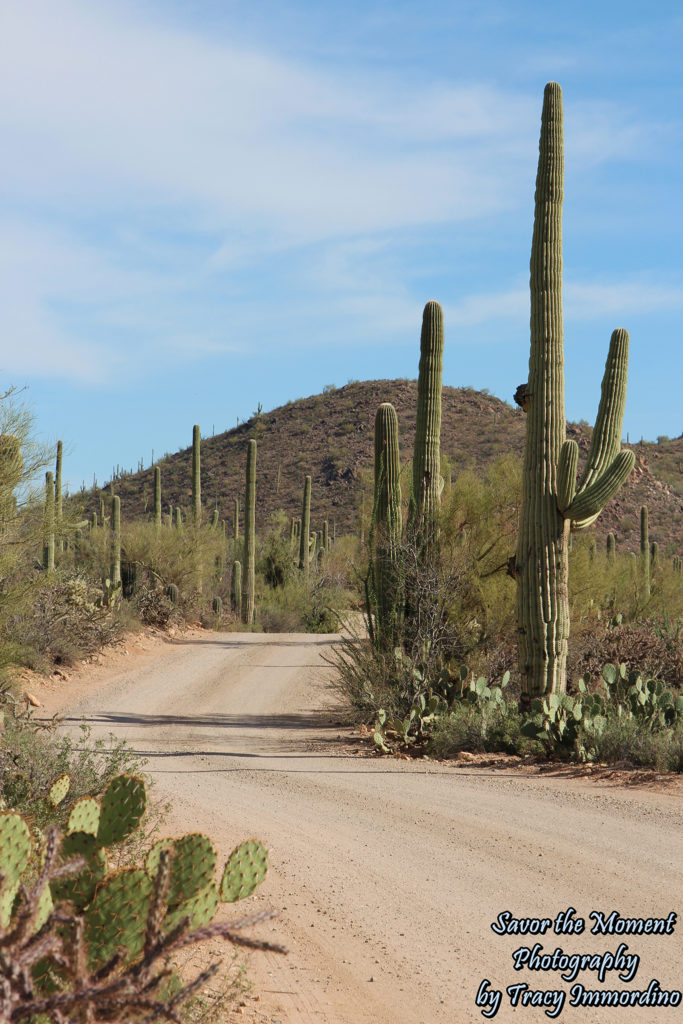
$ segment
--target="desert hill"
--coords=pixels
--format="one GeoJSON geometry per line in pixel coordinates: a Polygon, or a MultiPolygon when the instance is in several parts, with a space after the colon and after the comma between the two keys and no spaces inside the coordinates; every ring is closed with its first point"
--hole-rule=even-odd
{"type": "MultiPolygon", "coordinates": [[[[300,516],[304,475],[312,475],[312,529],[320,529],[324,519],[336,524],[337,536],[358,528],[362,484],[372,469],[374,416],[379,403],[391,400],[398,413],[402,461],[412,456],[416,414],[417,383],[412,379],[353,382],[255,416],[231,430],[201,440],[202,501],[208,517],[215,506],[231,533],[235,496],[243,503],[246,442],[251,438],[257,439],[257,529],[263,529],[272,513],[281,508],[287,516],[300,516]]],[[[683,551],[683,436],[630,445],[637,457],[635,472],[592,529],[598,539],[613,531],[621,548],[639,550],[639,506],[648,505],[650,539],[658,542],[663,554],[683,551]]],[[[467,388],[443,387],[441,452],[448,456],[454,474],[464,467],[482,467],[502,453],[522,454],[525,429],[524,412],[489,394],[467,388]]],[[[163,510],[179,505],[187,514],[191,503],[191,447],[157,461],[161,469],[163,510]]],[[[153,468],[122,475],[113,484],[121,499],[123,517],[136,518],[151,514],[153,502],[153,468]]],[[[584,453],[591,435],[589,425],[568,423],[566,436],[575,438],[584,453]]],[[[98,510],[100,494],[108,496],[109,486],[81,495],[87,511],[98,510]]],[[[188,424],[188,440],[192,433],[192,424],[188,424]]]]}

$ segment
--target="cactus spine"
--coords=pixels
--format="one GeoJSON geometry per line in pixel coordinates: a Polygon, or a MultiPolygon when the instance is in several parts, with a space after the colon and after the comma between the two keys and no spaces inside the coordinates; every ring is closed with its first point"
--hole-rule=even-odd
{"type": "Polygon", "coordinates": [[[254,619],[255,573],[255,513],[256,491],[256,465],[257,443],[255,439],[249,439],[247,448],[246,479],[244,513],[244,551],[245,575],[242,596],[242,622],[248,625],[252,624],[254,619]]]}
{"type": "Polygon", "coordinates": [[[438,511],[442,486],[440,471],[440,447],[442,372],[444,337],[443,312],[439,302],[431,301],[424,306],[420,345],[416,431],[413,461],[413,476],[410,515],[410,526],[424,555],[436,540],[438,511]]]}
{"type": "Polygon", "coordinates": [[[231,609],[235,615],[240,614],[242,602],[241,565],[239,560],[233,561],[231,577],[231,609]]]}
{"type": "Polygon", "coordinates": [[[397,414],[392,403],[383,403],[378,407],[375,419],[374,448],[374,502],[371,570],[374,582],[376,628],[374,632],[376,641],[381,648],[390,650],[398,644],[400,578],[399,563],[399,551],[402,529],[401,505],[399,437],[397,414]]]}
{"type": "Polygon", "coordinates": [[[162,522],[162,509],[161,486],[161,475],[160,466],[154,467],[154,521],[157,531],[160,530],[162,522]]]}
{"type": "Polygon", "coordinates": [[[43,568],[50,573],[55,567],[55,495],[54,478],[51,471],[46,471],[46,483],[44,517],[43,546],[43,568]]]}
{"type": "Polygon", "coordinates": [[[121,585],[121,516],[120,497],[115,494],[112,499],[112,512],[111,561],[111,571],[110,576],[112,588],[116,588],[121,585]]]}
{"type": "Polygon", "coordinates": [[[200,426],[195,424],[193,428],[192,461],[192,499],[193,521],[197,527],[201,520],[201,484],[200,461],[200,426]]]}
{"type": "Polygon", "coordinates": [[[545,87],[536,184],[534,227],[530,266],[531,312],[531,339],[526,409],[527,416],[522,505],[516,558],[518,638],[523,705],[544,694],[566,691],[566,666],[569,626],[568,575],[568,543],[570,530],[588,527],[632,471],[634,454],[619,450],[625,400],[628,352],[628,333],[620,329],[613,332],[602,387],[601,399],[584,473],[577,488],[578,445],[565,439],[562,294],[563,118],[561,88],[554,82],[545,87]]]}
{"type": "Polygon", "coordinates": [[[648,520],[648,511],[647,506],[643,505],[640,510],[640,553],[641,569],[643,585],[643,595],[645,600],[649,600],[651,592],[651,580],[650,576],[651,564],[651,557],[649,541],[648,520]]]}
{"type": "Polygon", "coordinates": [[[303,494],[302,513],[300,532],[299,561],[299,568],[308,576],[309,566],[310,519],[311,487],[311,476],[306,474],[303,494]]]}

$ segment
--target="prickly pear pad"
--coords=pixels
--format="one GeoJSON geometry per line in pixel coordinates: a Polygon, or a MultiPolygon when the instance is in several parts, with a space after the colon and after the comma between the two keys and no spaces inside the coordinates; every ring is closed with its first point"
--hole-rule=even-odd
{"type": "Polygon", "coordinates": [[[208,885],[193,897],[177,905],[168,911],[164,920],[164,930],[168,932],[178,925],[184,918],[189,918],[190,928],[195,929],[206,926],[212,921],[218,907],[218,887],[213,879],[208,885]]]}
{"type": "Polygon", "coordinates": [[[121,841],[134,831],[143,816],[146,804],[146,793],[143,779],[137,776],[122,775],[113,779],[107,788],[102,799],[97,839],[99,845],[107,847],[121,841]]]}
{"type": "Polygon", "coordinates": [[[170,883],[167,901],[170,906],[190,899],[207,886],[212,879],[215,871],[217,856],[216,851],[210,839],[202,834],[197,833],[186,835],[176,840],[162,839],[152,847],[146,858],[145,867],[151,878],[157,877],[160,853],[165,848],[173,849],[170,883]]]}
{"type": "Polygon", "coordinates": [[[2,812],[0,816],[0,873],[3,877],[2,884],[2,889],[8,888],[18,880],[30,857],[32,846],[29,827],[21,815],[14,812],[2,812]]]}
{"type": "Polygon", "coordinates": [[[241,844],[233,850],[226,864],[220,887],[220,899],[224,902],[233,902],[251,895],[263,880],[266,874],[268,863],[268,855],[265,847],[259,840],[253,839],[241,844]]]}
{"type": "Polygon", "coordinates": [[[76,801],[73,806],[69,816],[67,828],[67,833],[84,832],[96,836],[98,832],[100,813],[100,806],[96,799],[90,796],[84,796],[76,801]]]}
{"type": "Polygon", "coordinates": [[[48,800],[54,807],[58,806],[65,798],[70,788],[70,778],[66,773],[57,778],[50,788],[48,794],[48,800]]]}
{"type": "Polygon", "coordinates": [[[99,845],[94,835],[84,832],[73,832],[63,838],[60,849],[60,861],[64,863],[75,857],[83,857],[86,862],[86,868],[77,874],[51,883],[52,896],[56,901],[66,900],[72,902],[76,908],[82,909],[90,902],[94,895],[97,884],[105,878],[107,870],[107,861],[105,852],[99,845]]]}
{"type": "Polygon", "coordinates": [[[120,947],[126,947],[125,961],[130,962],[143,950],[148,914],[154,884],[143,869],[125,868],[111,875],[98,886],[93,900],[85,913],[88,959],[91,969],[96,969],[108,962],[120,947]]]}

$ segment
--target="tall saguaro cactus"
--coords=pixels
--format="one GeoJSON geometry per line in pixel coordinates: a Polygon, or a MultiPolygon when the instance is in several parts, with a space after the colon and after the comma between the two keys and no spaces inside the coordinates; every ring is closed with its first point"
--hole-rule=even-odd
{"type": "Polygon", "coordinates": [[[162,507],[161,484],[161,471],[159,466],[154,466],[154,521],[157,531],[160,530],[162,523],[162,507]]]}
{"type": "Polygon", "coordinates": [[[244,578],[242,592],[242,623],[249,625],[253,623],[254,615],[255,580],[255,518],[256,486],[256,464],[257,442],[253,439],[249,439],[247,447],[246,478],[244,512],[244,578]]]}
{"type": "Polygon", "coordinates": [[[308,574],[309,566],[310,517],[311,489],[311,476],[306,474],[305,479],[302,506],[302,514],[300,528],[299,565],[299,569],[308,574]]]}
{"type": "Polygon", "coordinates": [[[550,82],[545,88],[540,139],[530,271],[531,309],[531,343],[525,409],[527,415],[522,504],[516,560],[519,653],[523,703],[528,704],[533,697],[566,690],[566,664],[569,629],[568,574],[568,545],[570,530],[588,527],[629,475],[634,465],[634,453],[619,450],[625,401],[628,353],[628,332],[619,328],[612,335],[602,386],[601,399],[584,472],[577,486],[578,445],[565,437],[562,293],[562,213],[564,168],[562,94],[559,84],[550,82]]]}
{"type": "Polygon", "coordinates": [[[201,483],[200,460],[200,426],[195,424],[193,428],[192,461],[192,500],[193,520],[195,525],[199,525],[201,518],[201,483]]]}
{"type": "Polygon", "coordinates": [[[411,528],[421,548],[426,552],[435,539],[436,522],[442,486],[440,471],[441,398],[444,333],[442,308],[438,302],[430,301],[424,306],[420,345],[416,430],[413,460],[413,474],[410,516],[411,528]]]}
{"type": "Polygon", "coordinates": [[[372,569],[374,578],[376,627],[375,638],[380,647],[390,649],[398,644],[400,576],[399,551],[402,530],[399,440],[398,421],[394,406],[390,403],[383,403],[378,407],[375,419],[374,448],[374,497],[372,569]]]}

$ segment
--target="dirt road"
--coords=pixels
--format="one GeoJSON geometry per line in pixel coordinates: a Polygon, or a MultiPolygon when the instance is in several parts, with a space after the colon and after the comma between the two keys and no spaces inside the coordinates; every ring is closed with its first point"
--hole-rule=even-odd
{"type": "MultiPolygon", "coordinates": [[[[683,803],[680,785],[659,791],[589,779],[352,756],[347,733],[338,726],[322,656],[331,649],[331,638],[314,636],[199,633],[158,646],[109,672],[100,669],[69,706],[68,728],[85,716],[99,732],[124,736],[146,757],[160,794],[172,798],[177,831],[206,830],[225,856],[238,841],[256,834],[270,847],[270,871],[253,904],[278,908],[281,916],[261,929],[261,936],[282,941],[292,950],[288,958],[254,953],[250,973],[261,996],[258,1014],[234,1019],[303,1024],[459,1024],[486,1019],[474,1002],[483,979],[502,994],[496,1021],[534,1023],[550,1019],[587,1023],[680,1021],[682,1008],[582,1008],[569,1005],[573,984],[589,990],[646,990],[653,977],[664,990],[683,989],[683,922],[669,923],[670,934],[591,934],[591,911],[645,919],[683,912],[683,803]],[[514,970],[512,952],[539,943],[540,953],[615,953],[622,943],[641,958],[632,980],[620,980],[612,969],[600,984],[594,967],[585,966],[572,981],[562,981],[558,970],[514,970]],[[586,923],[584,934],[497,935],[490,926],[507,910],[515,917],[551,919],[571,906],[586,923]],[[545,995],[546,1005],[512,1006],[507,987],[526,983],[528,992],[566,993],[558,1016],[559,996],[545,995]]],[[[66,684],[60,694],[47,695],[48,712],[65,703],[66,684]]]]}

